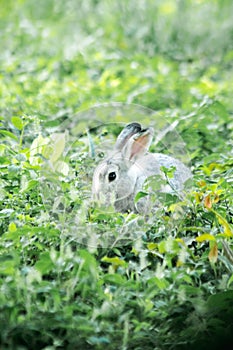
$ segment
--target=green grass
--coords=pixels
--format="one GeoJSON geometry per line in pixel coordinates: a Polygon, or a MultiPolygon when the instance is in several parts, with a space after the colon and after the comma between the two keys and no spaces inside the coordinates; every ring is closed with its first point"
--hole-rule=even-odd
{"type": "Polygon", "coordinates": [[[1,52],[0,57],[0,156],[1,172],[0,197],[0,349],[133,349],[214,349],[227,347],[232,338],[233,255],[232,250],[233,222],[233,146],[233,70],[232,17],[233,5],[231,1],[108,1],[42,0],[38,2],[26,0],[2,1],[0,15],[1,52]],[[190,163],[194,175],[192,188],[182,203],[176,198],[167,198],[157,217],[148,214],[147,221],[135,214],[108,213],[93,206],[90,201],[91,181],[94,168],[114,141],[123,124],[136,119],[145,125],[152,124],[157,134],[167,125],[177,123],[176,128],[150,151],[172,152],[190,163]],[[121,240],[120,234],[125,232],[132,224],[140,234],[139,239],[121,240]]]}

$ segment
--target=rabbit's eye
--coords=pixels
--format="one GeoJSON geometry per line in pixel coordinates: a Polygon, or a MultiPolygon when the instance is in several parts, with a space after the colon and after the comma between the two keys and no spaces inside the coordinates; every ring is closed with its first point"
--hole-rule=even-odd
{"type": "Polygon", "coordinates": [[[116,173],[115,172],[111,172],[108,174],[108,178],[109,182],[111,182],[115,180],[116,178],[116,173]]]}

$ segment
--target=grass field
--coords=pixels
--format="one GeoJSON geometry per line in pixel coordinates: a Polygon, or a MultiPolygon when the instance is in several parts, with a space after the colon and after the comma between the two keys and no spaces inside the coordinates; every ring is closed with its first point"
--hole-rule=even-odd
{"type": "Polygon", "coordinates": [[[17,350],[30,349],[107,349],[111,350],[222,349],[229,347],[233,337],[233,104],[233,3],[229,0],[159,0],[155,1],[63,0],[0,0],[0,23],[0,161],[1,171],[0,194],[0,348],[17,350]],[[145,126],[153,125],[158,143],[151,145],[151,152],[171,153],[189,165],[194,176],[191,186],[182,202],[177,196],[166,196],[157,215],[148,214],[146,218],[134,213],[118,213],[95,206],[91,201],[91,183],[94,169],[114,142],[123,125],[136,120],[145,126]],[[132,226],[133,235],[127,231],[132,226]]]}

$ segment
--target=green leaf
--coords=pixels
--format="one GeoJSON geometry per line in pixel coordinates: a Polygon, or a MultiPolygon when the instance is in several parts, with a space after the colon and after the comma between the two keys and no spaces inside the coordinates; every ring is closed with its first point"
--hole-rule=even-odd
{"type": "Polygon", "coordinates": [[[148,250],[152,250],[151,251],[157,248],[158,244],[153,242],[149,242],[147,245],[148,250]]]}
{"type": "Polygon", "coordinates": [[[124,277],[120,275],[116,273],[117,274],[106,274],[103,279],[104,279],[104,282],[107,283],[119,285],[123,285],[126,281],[124,277]]]}
{"type": "Polygon", "coordinates": [[[232,274],[227,283],[227,284],[228,289],[233,282],[233,274],[232,274]]]}
{"type": "Polygon", "coordinates": [[[45,252],[40,255],[40,259],[36,262],[35,267],[42,275],[48,274],[53,269],[54,265],[53,261],[51,259],[50,254],[49,252],[45,252]]]}
{"type": "Polygon", "coordinates": [[[8,227],[9,232],[15,232],[17,229],[16,224],[13,222],[11,222],[8,227]]]}
{"type": "Polygon", "coordinates": [[[18,259],[16,256],[10,255],[3,255],[1,256],[0,257],[0,274],[7,275],[14,275],[16,270],[15,268],[18,263],[18,259]]]}
{"type": "Polygon", "coordinates": [[[160,169],[166,174],[168,178],[172,178],[174,177],[174,173],[176,169],[176,167],[174,166],[172,166],[168,168],[164,166],[161,166],[160,169]]]}
{"type": "Polygon", "coordinates": [[[20,192],[23,193],[27,192],[35,188],[38,184],[38,180],[30,180],[24,184],[23,188],[21,188],[20,192]]]}
{"type": "Polygon", "coordinates": [[[146,192],[141,191],[137,193],[134,199],[135,204],[142,198],[148,196],[148,193],[146,192]]]}
{"type": "Polygon", "coordinates": [[[158,245],[158,249],[161,254],[168,253],[174,254],[178,254],[181,248],[180,249],[179,242],[175,239],[174,239],[171,237],[170,236],[167,240],[163,241],[161,241],[158,245]]]}
{"type": "Polygon", "coordinates": [[[48,137],[44,138],[40,133],[37,138],[34,139],[31,145],[30,150],[30,155],[29,159],[31,164],[34,165],[38,165],[41,163],[41,159],[39,157],[38,159],[38,154],[41,154],[46,158],[48,152],[46,152],[46,150],[50,141],[50,140],[48,137]]]}
{"type": "Polygon", "coordinates": [[[219,293],[212,295],[208,298],[207,303],[208,309],[215,314],[219,313],[220,310],[226,310],[230,308],[232,309],[233,303],[233,291],[231,290],[219,293]]]}
{"type": "Polygon", "coordinates": [[[224,105],[220,102],[218,101],[214,101],[214,102],[211,106],[210,108],[213,113],[218,115],[219,116],[224,120],[228,120],[229,114],[226,109],[224,105]]]}
{"type": "Polygon", "coordinates": [[[7,136],[17,141],[18,141],[18,137],[12,133],[6,130],[0,130],[0,134],[7,136]]]}
{"type": "Polygon", "coordinates": [[[212,209],[211,210],[217,217],[219,224],[223,226],[224,230],[224,235],[228,237],[233,237],[233,230],[230,225],[224,217],[218,212],[212,209]]]}
{"type": "Polygon", "coordinates": [[[14,126],[19,130],[22,130],[24,126],[24,124],[21,118],[16,116],[15,116],[11,118],[11,121],[14,126]]]}
{"type": "Polygon", "coordinates": [[[88,270],[94,282],[98,277],[97,264],[95,259],[94,256],[87,251],[85,250],[80,250],[79,255],[80,253],[80,256],[83,260],[83,268],[86,270],[84,271],[88,270]]]}
{"type": "Polygon", "coordinates": [[[51,143],[53,151],[51,155],[50,156],[50,161],[53,163],[57,161],[58,159],[62,154],[65,148],[65,133],[59,133],[51,135],[51,143]]]}
{"type": "Polygon", "coordinates": [[[106,256],[102,258],[102,261],[107,262],[113,265],[118,267],[119,266],[127,266],[127,263],[123,260],[118,257],[113,257],[111,258],[106,256]]]}
{"type": "Polygon", "coordinates": [[[163,278],[153,277],[154,278],[150,278],[147,282],[149,286],[154,285],[158,287],[158,288],[162,290],[163,289],[167,288],[169,284],[167,280],[163,278]]]}
{"type": "Polygon", "coordinates": [[[63,175],[66,176],[69,174],[69,166],[66,162],[62,161],[56,161],[54,164],[54,170],[63,175]]]}
{"type": "Polygon", "coordinates": [[[211,241],[215,241],[215,237],[213,235],[206,233],[207,234],[203,234],[197,237],[196,236],[196,241],[198,242],[211,241]]]}
{"type": "Polygon", "coordinates": [[[189,285],[181,285],[179,289],[180,291],[184,291],[187,296],[194,295],[195,295],[195,296],[200,294],[200,289],[197,287],[189,285]]]}

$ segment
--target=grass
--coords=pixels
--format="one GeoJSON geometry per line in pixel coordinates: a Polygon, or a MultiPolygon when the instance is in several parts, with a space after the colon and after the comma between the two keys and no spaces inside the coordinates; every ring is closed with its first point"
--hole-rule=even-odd
{"type": "Polygon", "coordinates": [[[232,339],[232,301],[233,263],[232,250],[233,164],[232,141],[233,132],[232,77],[232,1],[137,1],[78,1],[42,0],[38,3],[26,0],[1,1],[0,25],[1,45],[0,85],[1,135],[0,156],[1,163],[0,206],[0,349],[155,349],[200,349],[226,347],[232,339]],[[174,127],[156,145],[152,145],[151,151],[170,152],[190,163],[194,177],[191,189],[182,203],[176,198],[166,198],[158,216],[148,215],[147,221],[138,215],[108,212],[92,206],[90,199],[92,172],[114,141],[123,124],[134,120],[153,125],[157,137],[169,124],[174,127]],[[129,234],[131,225],[135,231],[130,239],[124,240],[120,235],[129,234]]]}

